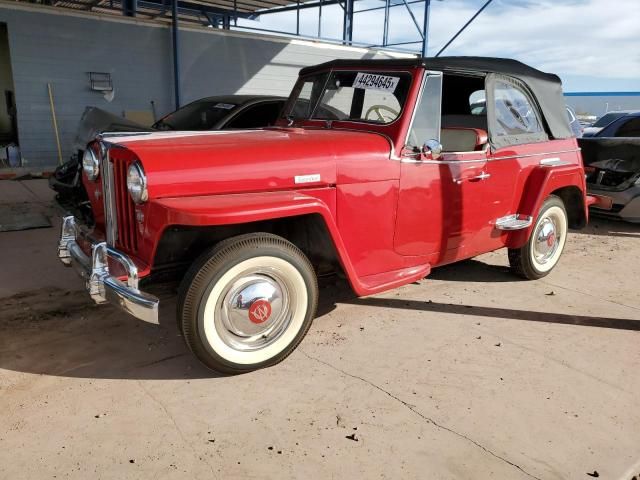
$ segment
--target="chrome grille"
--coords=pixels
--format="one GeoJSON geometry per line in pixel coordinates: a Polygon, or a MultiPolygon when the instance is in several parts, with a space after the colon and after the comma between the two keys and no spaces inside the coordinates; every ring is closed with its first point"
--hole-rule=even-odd
{"type": "Polygon", "coordinates": [[[137,241],[135,215],[135,205],[127,189],[127,171],[130,163],[126,160],[114,158],[111,163],[115,187],[114,192],[117,211],[117,228],[118,234],[116,240],[117,247],[129,252],[137,252],[137,241]]]}
{"type": "Polygon", "coordinates": [[[137,240],[135,216],[135,205],[128,192],[126,184],[127,169],[129,165],[127,160],[110,157],[108,150],[101,162],[101,170],[104,199],[105,223],[105,232],[108,245],[133,253],[137,251],[137,240]]]}
{"type": "Polygon", "coordinates": [[[108,245],[115,246],[115,242],[118,234],[117,230],[116,211],[115,192],[113,174],[113,170],[108,151],[106,155],[102,156],[100,163],[100,173],[102,178],[102,182],[104,202],[105,230],[106,238],[108,245]]]}

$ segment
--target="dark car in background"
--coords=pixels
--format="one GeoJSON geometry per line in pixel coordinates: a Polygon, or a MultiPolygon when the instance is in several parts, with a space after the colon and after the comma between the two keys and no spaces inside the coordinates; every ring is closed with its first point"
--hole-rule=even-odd
{"type": "Polygon", "coordinates": [[[628,138],[633,137],[640,138],[640,112],[634,112],[618,117],[609,123],[596,134],[593,136],[598,137],[623,137],[628,138]]]}
{"type": "Polygon", "coordinates": [[[593,137],[581,139],[580,144],[582,150],[588,190],[590,194],[607,198],[611,206],[607,209],[594,207],[593,212],[599,214],[617,218],[634,223],[640,223],[640,112],[625,114],[613,120],[593,137]]]}
{"type": "Polygon", "coordinates": [[[198,131],[249,128],[257,128],[274,125],[287,98],[272,96],[240,95],[230,95],[228,96],[214,96],[201,99],[186,105],[162,118],[152,125],[152,130],[163,130],[198,131]]]}
{"type": "Polygon", "coordinates": [[[227,95],[207,97],[194,101],[163,117],[150,126],[145,126],[115,115],[95,107],[87,107],[80,121],[74,145],[75,153],[69,161],[58,167],[49,179],[49,185],[57,194],[56,199],[63,208],[70,211],[92,224],[92,216],[86,192],[81,181],[82,165],[85,146],[98,135],[110,133],[140,135],[151,132],[171,130],[188,131],[199,131],[233,129],[258,128],[274,125],[286,101],[284,97],[257,95],[227,95]]]}
{"type": "Polygon", "coordinates": [[[596,136],[606,127],[619,118],[624,117],[630,114],[639,113],[634,111],[629,110],[627,111],[614,111],[606,113],[601,117],[597,121],[591,125],[585,128],[583,134],[584,137],[591,137],[596,136]]]}

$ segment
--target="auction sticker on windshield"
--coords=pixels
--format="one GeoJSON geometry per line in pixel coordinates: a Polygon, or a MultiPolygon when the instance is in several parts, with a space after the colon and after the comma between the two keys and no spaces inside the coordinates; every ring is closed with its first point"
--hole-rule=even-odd
{"type": "Polygon", "coordinates": [[[354,88],[371,89],[387,91],[393,93],[397,86],[400,79],[399,77],[394,77],[376,74],[359,72],[355,78],[352,87],[354,88]]]}

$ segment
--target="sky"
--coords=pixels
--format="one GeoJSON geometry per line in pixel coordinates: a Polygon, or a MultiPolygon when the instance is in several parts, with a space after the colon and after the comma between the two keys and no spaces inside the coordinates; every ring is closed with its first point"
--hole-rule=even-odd
{"type": "MultiPolygon", "coordinates": [[[[558,74],[562,78],[565,92],[590,91],[640,91],[640,0],[494,0],[442,55],[476,55],[515,58],[542,70],[558,74]]],[[[431,5],[428,55],[434,55],[487,0],[432,0],[431,5]]],[[[354,41],[369,44],[381,44],[384,10],[356,13],[354,19],[354,41]]],[[[405,7],[400,0],[391,0],[401,5],[391,8],[389,33],[390,43],[418,40],[419,34],[405,7]]],[[[322,36],[337,39],[342,38],[342,10],[339,5],[323,7],[322,36]]],[[[261,16],[258,22],[247,22],[253,26],[295,32],[295,12],[261,16]]],[[[301,35],[317,36],[318,20],[318,9],[308,9],[301,12],[301,35]]],[[[383,0],[356,0],[356,10],[385,5],[383,0]]],[[[420,3],[411,6],[418,23],[422,22],[424,7],[420,3]]],[[[420,49],[420,44],[415,44],[416,51],[420,49]]]]}

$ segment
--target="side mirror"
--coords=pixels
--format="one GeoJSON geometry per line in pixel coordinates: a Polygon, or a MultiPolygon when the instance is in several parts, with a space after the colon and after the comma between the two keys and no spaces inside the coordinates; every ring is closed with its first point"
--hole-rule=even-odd
{"type": "Polygon", "coordinates": [[[442,146],[439,141],[434,139],[430,139],[425,142],[422,147],[421,153],[424,159],[429,160],[437,160],[441,157],[442,151],[442,146]]]}

